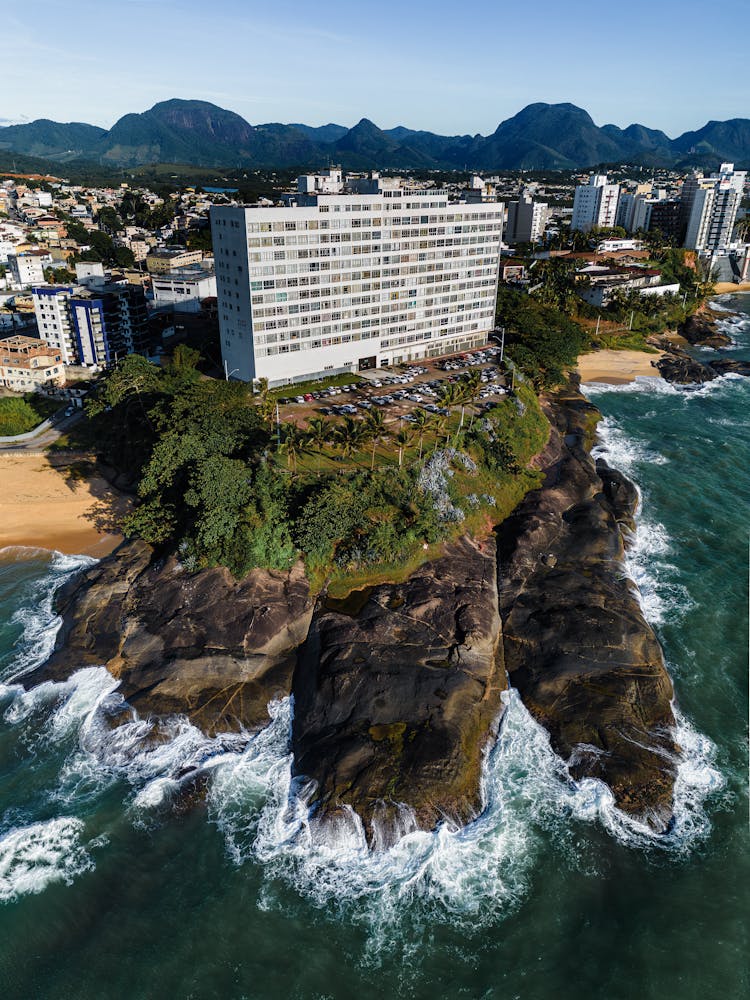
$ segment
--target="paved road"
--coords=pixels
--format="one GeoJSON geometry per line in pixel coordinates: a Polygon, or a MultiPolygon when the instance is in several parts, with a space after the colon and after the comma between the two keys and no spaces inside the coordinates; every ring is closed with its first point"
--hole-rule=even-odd
{"type": "Polygon", "coordinates": [[[64,410],[60,411],[52,416],[52,426],[32,437],[14,444],[0,444],[0,453],[13,453],[38,452],[48,447],[56,441],[83,417],[83,411],[77,408],[72,416],[64,417],[64,410]]]}

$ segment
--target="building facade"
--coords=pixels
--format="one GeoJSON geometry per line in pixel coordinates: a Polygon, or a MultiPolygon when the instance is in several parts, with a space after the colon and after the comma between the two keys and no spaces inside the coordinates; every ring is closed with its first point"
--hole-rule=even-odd
{"type": "Polygon", "coordinates": [[[619,185],[609,184],[607,175],[591,174],[588,184],[576,186],[573,211],[571,229],[587,232],[595,227],[610,228],[616,225],[619,196],[619,185]]]}
{"type": "Polygon", "coordinates": [[[712,255],[728,248],[742,198],[747,172],[734,170],[734,163],[721,164],[719,174],[706,177],[698,173],[691,175],[684,183],[681,197],[682,207],[681,217],[684,228],[684,247],[712,255]]]}
{"type": "Polygon", "coordinates": [[[535,244],[542,241],[547,223],[548,217],[548,203],[534,201],[530,194],[523,192],[517,201],[510,201],[508,207],[508,218],[505,237],[506,242],[510,244],[521,243],[535,244]]]}
{"type": "Polygon", "coordinates": [[[347,189],[343,180],[325,175],[319,186],[307,176],[299,193],[284,207],[219,206],[211,210],[222,353],[228,375],[246,381],[266,377],[273,386],[341,372],[351,372],[470,349],[483,343],[493,328],[504,205],[451,203],[445,190],[408,189],[392,179],[357,179],[347,189]],[[320,189],[342,183],[334,194],[320,189]]]}
{"type": "Polygon", "coordinates": [[[148,319],[144,292],[141,287],[129,284],[115,285],[102,284],[94,286],[46,286],[33,288],[34,308],[40,335],[59,352],[65,364],[92,365],[104,366],[130,353],[145,353],[148,346],[148,319]]]}
{"type": "Polygon", "coordinates": [[[201,262],[203,258],[203,252],[199,250],[192,250],[182,247],[169,247],[157,249],[151,249],[145,257],[146,267],[150,274],[164,274],[201,262]]]}
{"type": "Polygon", "coordinates": [[[194,265],[164,274],[154,275],[152,283],[154,303],[157,307],[170,306],[179,312],[200,312],[201,301],[217,295],[216,276],[212,269],[207,269],[198,264],[194,265]]]}
{"type": "Polygon", "coordinates": [[[28,392],[44,386],[63,385],[66,378],[61,353],[40,339],[17,335],[0,339],[0,385],[18,392],[28,392]]]}

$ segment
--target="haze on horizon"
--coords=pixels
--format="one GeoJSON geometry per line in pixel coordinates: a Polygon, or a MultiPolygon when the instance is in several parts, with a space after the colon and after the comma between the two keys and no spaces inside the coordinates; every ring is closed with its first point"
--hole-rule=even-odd
{"type": "Polygon", "coordinates": [[[748,94],[731,67],[741,68],[747,56],[743,25],[750,23],[750,0],[724,0],[720,45],[706,29],[706,7],[695,0],[652,2],[634,0],[625,8],[594,8],[581,0],[564,4],[541,0],[531,9],[483,0],[461,10],[443,0],[413,0],[407,5],[385,0],[377,8],[353,6],[349,0],[330,0],[323,14],[298,0],[280,0],[266,7],[240,0],[216,0],[208,13],[200,0],[123,0],[113,5],[95,0],[32,0],[25,18],[17,7],[4,15],[4,119],[82,121],[109,127],[124,114],[143,111],[157,102],[174,97],[209,101],[239,113],[252,124],[271,122],[352,125],[365,116],[384,129],[400,125],[447,134],[487,134],[526,105],[537,101],[573,103],[589,111],[597,125],[638,123],[665,131],[671,137],[702,126],[709,120],[748,116],[748,94]]]}

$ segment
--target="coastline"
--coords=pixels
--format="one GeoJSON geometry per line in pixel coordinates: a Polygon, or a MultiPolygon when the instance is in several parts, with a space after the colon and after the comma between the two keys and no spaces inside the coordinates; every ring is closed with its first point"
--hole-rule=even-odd
{"type": "Polygon", "coordinates": [[[652,353],[634,350],[602,349],[579,356],[576,370],[583,383],[596,382],[615,385],[631,383],[638,377],[662,378],[654,364],[662,357],[664,352],[652,353]]]}
{"type": "Polygon", "coordinates": [[[41,548],[60,552],[66,555],[87,555],[100,558],[112,552],[123,539],[115,525],[128,508],[130,502],[94,471],[93,463],[76,458],[17,452],[0,454],[0,475],[3,485],[0,506],[0,549],[11,547],[41,548]]]}
{"type": "Polygon", "coordinates": [[[745,293],[750,293],[750,282],[746,282],[738,284],[731,282],[720,282],[715,285],[714,297],[719,295],[745,293]]]}

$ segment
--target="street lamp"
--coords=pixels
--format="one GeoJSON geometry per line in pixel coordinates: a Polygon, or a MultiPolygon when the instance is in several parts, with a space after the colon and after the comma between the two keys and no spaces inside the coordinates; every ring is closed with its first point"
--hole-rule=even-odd
{"type": "Polygon", "coordinates": [[[228,367],[226,359],[224,359],[225,380],[229,380],[230,376],[240,371],[238,367],[228,372],[228,367]]]}

